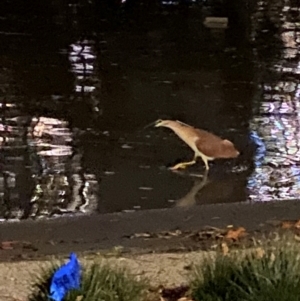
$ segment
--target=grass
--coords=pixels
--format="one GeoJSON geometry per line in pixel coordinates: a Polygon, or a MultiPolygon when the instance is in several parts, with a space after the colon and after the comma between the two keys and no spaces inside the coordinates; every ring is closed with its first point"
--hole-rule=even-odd
{"type": "MultiPolygon", "coordinates": [[[[87,266],[83,265],[81,289],[79,290],[69,292],[64,299],[64,301],[75,301],[79,300],[84,301],[96,301],[100,300],[111,301],[140,301],[144,299],[146,291],[148,287],[146,281],[142,280],[138,280],[133,276],[124,268],[114,267],[114,268],[106,264],[99,263],[95,263],[87,266]]],[[[32,292],[28,300],[31,301],[49,301],[48,294],[49,296],[49,288],[52,274],[57,269],[59,265],[53,264],[45,269],[41,270],[40,274],[35,276],[36,280],[33,286],[32,292]]]]}
{"type": "MultiPolygon", "coordinates": [[[[266,240],[263,246],[255,248],[232,251],[227,254],[218,253],[204,258],[202,256],[201,264],[195,264],[190,276],[190,286],[191,300],[197,301],[300,301],[300,244],[292,237],[278,237],[277,241],[266,240]]],[[[82,283],[80,290],[70,292],[63,301],[94,301],[98,300],[113,301],[142,301],[149,300],[149,285],[143,280],[138,280],[124,268],[114,267],[101,262],[88,265],[83,264],[82,283]]],[[[28,301],[49,301],[49,287],[52,273],[58,268],[59,264],[53,264],[36,276],[32,292],[28,301]]]]}
{"type": "Polygon", "coordinates": [[[196,265],[191,277],[191,289],[192,299],[196,301],[296,301],[300,301],[300,247],[299,243],[284,238],[282,241],[274,243],[270,246],[249,251],[239,252],[225,255],[219,254],[215,257],[208,258],[205,262],[200,265],[196,265]]]}

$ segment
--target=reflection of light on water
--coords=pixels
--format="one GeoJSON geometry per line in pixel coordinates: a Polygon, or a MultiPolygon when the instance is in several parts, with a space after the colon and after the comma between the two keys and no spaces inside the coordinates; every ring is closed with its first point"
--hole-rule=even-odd
{"type": "Polygon", "coordinates": [[[255,201],[266,201],[280,199],[296,199],[300,198],[300,92],[300,85],[298,79],[298,74],[300,74],[300,23],[290,20],[289,12],[300,9],[284,6],[282,21],[283,20],[281,37],[284,44],[284,48],[281,59],[274,64],[275,70],[280,74],[289,73],[289,80],[283,81],[282,80],[262,84],[262,90],[263,94],[257,114],[253,118],[250,127],[258,133],[265,147],[265,154],[262,159],[260,155],[260,163],[257,165],[257,157],[260,152],[260,143],[254,142],[258,146],[255,159],[255,169],[248,182],[249,198],[255,201]]]}
{"type": "Polygon", "coordinates": [[[286,46],[286,47],[284,50],[284,58],[285,58],[289,59],[294,58],[298,55],[300,50],[298,49],[296,41],[300,39],[300,32],[298,33],[297,34],[294,32],[296,31],[286,31],[281,34],[282,39],[284,42],[286,46]],[[295,37],[295,33],[296,35],[295,37]]]}
{"type": "Polygon", "coordinates": [[[73,150],[71,143],[73,138],[67,122],[53,118],[40,117],[32,119],[31,127],[31,131],[29,135],[29,145],[33,147],[33,152],[38,155],[41,172],[34,175],[36,186],[31,200],[32,204],[31,216],[35,216],[52,215],[56,213],[75,212],[79,210],[84,211],[91,209],[95,209],[97,202],[93,194],[95,183],[93,176],[76,174],[81,171],[80,162],[80,156],[73,156],[73,150]]]}
{"type": "Polygon", "coordinates": [[[94,112],[100,112],[99,107],[99,101],[97,96],[92,94],[97,91],[97,87],[101,86],[100,81],[97,77],[97,73],[95,71],[96,54],[93,47],[94,41],[85,40],[83,41],[78,41],[70,45],[69,50],[69,59],[71,66],[71,70],[74,74],[76,78],[74,86],[75,92],[83,96],[88,96],[87,106],[89,101],[93,107],[94,112]]]}
{"type": "Polygon", "coordinates": [[[9,108],[16,107],[16,105],[12,103],[0,103],[0,108],[4,108],[2,107],[9,108]]]}
{"type": "Polygon", "coordinates": [[[72,140],[72,135],[68,127],[66,122],[57,119],[51,118],[42,117],[33,119],[33,130],[32,135],[34,140],[34,144],[37,150],[38,155],[45,157],[70,156],[72,153],[72,149],[69,144],[72,140]]]}
{"type": "Polygon", "coordinates": [[[87,79],[94,74],[94,65],[96,56],[95,55],[92,47],[90,41],[84,41],[69,45],[70,46],[69,59],[71,64],[73,73],[76,75],[76,82],[75,86],[76,88],[76,92],[91,92],[96,88],[91,85],[86,83],[87,79]]]}
{"type": "MultiPolygon", "coordinates": [[[[20,180],[25,162],[24,158],[25,150],[23,143],[24,130],[18,128],[11,117],[18,112],[17,104],[4,102],[0,104],[1,123],[0,126],[0,147],[1,151],[0,162],[1,173],[0,178],[0,220],[10,219],[11,220],[17,220],[24,215],[24,207],[21,201],[23,196],[20,193],[20,180]]],[[[3,95],[10,95],[13,89],[11,85],[3,85],[2,89],[3,95]],[[11,91],[4,91],[7,89],[11,91]]],[[[3,68],[2,73],[6,72],[6,68],[3,68]]]]}
{"type": "Polygon", "coordinates": [[[256,166],[257,167],[261,166],[266,154],[266,148],[264,143],[262,140],[255,131],[251,131],[253,132],[250,132],[250,138],[256,146],[256,150],[255,155],[254,162],[256,166]]]}
{"type": "Polygon", "coordinates": [[[93,92],[95,89],[95,87],[91,86],[87,86],[81,87],[83,86],[76,85],[76,92],[80,92],[89,93],[93,92]]]}
{"type": "Polygon", "coordinates": [[[179,3],[179,1],[167,0],[161,2],[163,3],[161,4],[166,5],[178,5],[179,3]]]}
{"type": "MultiPolygon", "coordinates": [[[[300,166],[297,166],[297,161],[300,161],[300,122],[296,106],[292,105],[300,99],[286,97],[287,103],[284,98],[279,97],[278,90],[279,85],[272,87],[272,90],[264,91],[264,96],[270,93],[274,93],[270,100],[270,107],[266,106],[266,100],[262,103],[261,108],[260,115],[253,119],[252,125],[260,134],[266,149],[266,153],[259,165],[256,158],[256,168],[249,181],[248,188],[251,192],[250,198],[253,200],[267,200],[287,198],[296,198],[300,196],[300,183],[294,175],[300,172],[300,166]]],[[[258,146],[257,155],[261,151],[258,146]]],[[[260,146],[256,139],[255,144],[260,146]]],[[[283,93],[282,89],[280,92],[283,93]]]]}

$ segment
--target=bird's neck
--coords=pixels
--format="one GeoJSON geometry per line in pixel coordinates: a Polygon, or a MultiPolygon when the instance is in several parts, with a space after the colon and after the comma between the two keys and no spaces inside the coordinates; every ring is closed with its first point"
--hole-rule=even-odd
{"type": "Polygon", "coordinates": [[[169,122],[169,124],[165,126],[168,128],[174,131],[174,133],[178,135],[181,139],[182,138],[181,136],[183,125],[174,121],[175,122],[171,121],[173,122],[169,122]]]}
{"type": "Polygon", "coordinates": [[[170,121],[167,125],[164,126],[174,131],[175,133],[181,126],[175,122],[171,121],[173,122],[170,121]]]}

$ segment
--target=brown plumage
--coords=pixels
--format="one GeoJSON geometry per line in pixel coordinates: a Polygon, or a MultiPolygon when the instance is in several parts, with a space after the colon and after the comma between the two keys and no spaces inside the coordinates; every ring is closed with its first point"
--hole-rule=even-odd
{"type": "Polygon", "coordinates": [[[239,154],[232,142],[228,140],[224,140],[217,136],[211,133],[201,129],[197,129],[187,124],[183,123],[179,121],[167,120],[157,120],[154,127],[166,127],[172,130],[195,152],[193,161],[180,163],[174,166],[172,169],[185,168],[186,166],[195,164],[197,157],[201,157],[205,164],[206,169],[209,170],[208,161],[210,161],[219,158],[236,158],[239,154]]]}

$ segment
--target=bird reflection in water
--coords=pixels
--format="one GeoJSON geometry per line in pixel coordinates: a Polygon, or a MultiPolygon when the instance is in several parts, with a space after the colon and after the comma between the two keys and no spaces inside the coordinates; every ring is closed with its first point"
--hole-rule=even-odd
{"type": "Polygon", "coordinates": [[[246,184],[247,178],[245,178],[245,172],[248,173],[250,172],[247,170],[240,172],[235,172],[233,167],[228,169],[229,166],[227,164],[219,166],[219,168],[212,173],[206,171],[202,173],[182,171],[175,171],[180,176],[193,178],[194,182],[188,193],[179,199],[174,201],[175,207],[188,208],[202,204],[216,204],[223,203],[244,202],[246,195],[246,191],[241,183],[246,184]]]}
{"type": "Polygon", "coordinates": [[[208,178],[208,170],[206,170],[203,175],[204,176],[194,175],[198,178],[194,181],[194,184],[188,193],[183,197],[178,200],[175,201],[175,207],[190,207],[196,205],[196,204],[197,203],[196,196],[200,191],[202,189],[209,183],[208,178]]]}

